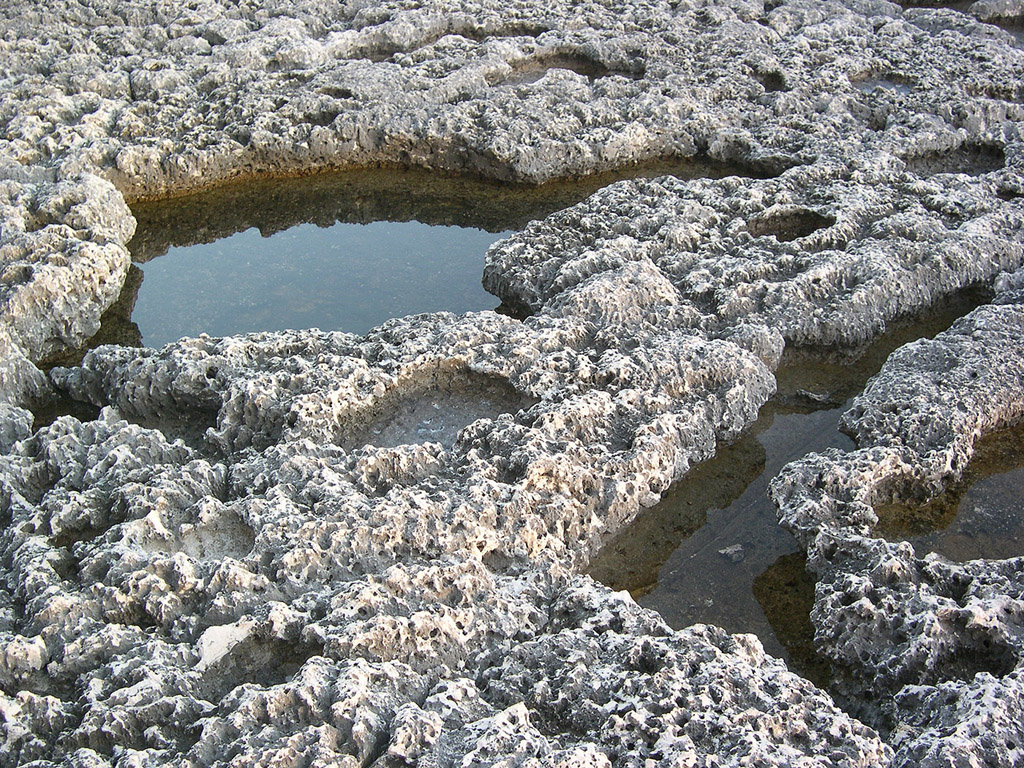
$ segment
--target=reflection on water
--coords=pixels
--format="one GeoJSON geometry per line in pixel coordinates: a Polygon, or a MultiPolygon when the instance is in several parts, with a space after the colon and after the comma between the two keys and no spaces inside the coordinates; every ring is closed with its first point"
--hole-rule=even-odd
{"type": "Polygon", "coordinates": [[[776,510],[767,495],[767,485],[788,461],[830,447],[852,450],[853,442],[838,430],[840,416],[896,347],[920,338],[934,336],[989,297],[984,290],[966,290],[921,317],[896,322],[872,344],[857,349],[837,350],[804,349],[786,354],[776,376],[779,392],[763,409],[756,423],[735,443],[719,447],[715,458],[695,468],[667,492],[661,502],[640,514],[633,523],[611,539],[591,562],[590,575],[611,587],[630,590],[641,604],[658,610],[673,627],[680,628],[696,622],[713,622],[733,632],[754,632],[769,652],[788,660],[792,668],[815,680],[823,674],[821,664],[806,650],[813,645],[809,619],[794,623],[794,606],[809,610],[807,581],[794,572],[798,547],[793,537],[777,525],[776,510]],[[793,589],[792,595],[773,595],[772,590],[793,589]]]}
{"type": "Polygon", "coordinates": [[[591,564],[591,575],[616,589],[629,589],[642,605],[655,609],[676,629],[700,622],[716,624],[732,632],[755,632],[773,655],[786,655],[752,590],[755,579],[781,557],[798,551],[797,542],[776,523],[776,510],[766,494],[769,481],[792,459],[830,447],[852,449],[852,441],[837,430],[843,407],[805,413],[785,412],[785,407],[770,401],[752,428],[738,441],[719,450],[715,458],[697,467],[667,493],[664,499],[611,541],[591,564]]]}
{"type": "Polygon", "coordinates": [[[494,308],[497,301],[480,287],[484,254],[491,243],[534,220],[576,203],[618,179],[672,175],[682,178],[717,177],[745,172],[738,168],[688,160],[653,163],[578,180],[528,187],[415,171],[368,169],[300,177],[249,180],[184,197],[132,205],[139,226],[129,249],[146,274],[132,319],[140,326],[145,344],[156,347],[185,335],[224,335],[251,331],[314,327],[362,333],[392,317],[443,310],[461,312],[494,308]]]}
{"type": "Polygon", "coordinates": [[[314,327],[362,334],[393,317],[443,310],[458,312],[493,309],[497,302],[480,285],[483,255],[499,235],[471,228],[426,225],[418,222],[376,222],[369,224],[337,224],[325,229],[307,223],[265,238],[253,228],[213,243],[170,248],[168,253],[143,265],[144,277],[133,316],[147,346],[160,347],[183,336],[223,336],[249,332],[314,327]]]}
{"type": "Polygon", "coordinates": [[[884,334],[870,344],[855,348],[838,349],[808,347],[785,351],[779,370],[775,372],[778,388],[777,399],[794,408],[807,407],[830,408],[838,407],[862,391],[870,378],[879,371],[891,353],[899,347],[922,338],[931,338],[948,328],[953,322],[991,299],[991,291],[982,287],[967,288],[937,303],[934,307],[918,316],[890,322],[884,334]]]}
{"type": "Polygon", "coordinates": [[[894,504],[881,505],[876,509],[879,519],[875,531],[891,540],[909,540],[914,546],[919,556],[933,551],[955,561],[985,558],[1004,559],[1024,555],[1024,517],[1022,513],[1021,490],[1024,479],[1024,425],[987,435],[977,442],[974,454],[961,480],[949,487],[946,492],[924,505],[894,504]]]}

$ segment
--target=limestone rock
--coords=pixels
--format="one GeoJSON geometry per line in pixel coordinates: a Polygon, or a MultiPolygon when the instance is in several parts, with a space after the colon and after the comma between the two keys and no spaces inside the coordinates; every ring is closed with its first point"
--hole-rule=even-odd
{"type": "Polygon", "coordinates": [[[826,653],[852,667],[843,689],[865,717],[887,728],[894,746],[765,654],[754,639],[700,626],[672,634],[657,616],[575,574],[602,540],[752,421],[770,395],[783,346],[864,342],[897,317],[1021,265],[1024,56],[1011,35],[982,21],[1015,13],[1013,5],[975,2],[971,17],[948,9],[903,10],[887,2],[511,2],[175,3],[10,0],[0,10],[0,418],[0,646],[0,764],[52,766],[469,765],[579,766],[944,764],[983,757],[1012,765],[1019,721],[1020,563],[950,565],[870,536],[876,501],[903,493],[933,493],[963,468],[978,433],[1020,419],[1019,277],[1005,278],[1002,297],[929,347],[901,351],[847,420],[861,449],[805,459],[785,472],[774,492],[821,580],[815,618],[826,653]],[[696,154],[717,165],[724,178],[625,180],[496,244],[488,256],[485,285],[532,316],[522,321],[490,313],[395,318],[363,337],[313,331],[183,340],[158,351],[105,346],[45,378],[36,365],[89,337],[125,282],[134,218],[125,203],[251,176],[386,164],[533,183],[696,154]],[[91,422],[65,416],[35,430],[24,404],[57,391],[103,409],[91,422]],[[865,705],[865,681],[884,687],[886,702],[865,705]],[[990,742],[969,741],[982,728],[999,729],[990,742]]]}
{"type": "Polygon", "coordinates": [[[1024,397],[1024,312],[1017,287],[1023,277],[1020,272],[1000,278],[1001,291],[992,304],[977,309],[934,339],[906,345],[893,354],[843,419],[860,447],[851,453],[812,454],[786,467],[771,487],[783,521],[807,546],[809,566],[819,578],[813,618],[818,644],[843,670],[840,688],[872,722],[894,729],[897,765],[947,765],[964,759],[1008,766],[1015,762],[1021,734],[1013,710],[1020,698],[1024,610],[1021,559],[953,563],[936,554],[918,553],[909,542],[888,542],[876,537],[874,506],[898,499],[925,499],[939,493],[965,470],[980,435],[1021,422],[1024,397]]]}

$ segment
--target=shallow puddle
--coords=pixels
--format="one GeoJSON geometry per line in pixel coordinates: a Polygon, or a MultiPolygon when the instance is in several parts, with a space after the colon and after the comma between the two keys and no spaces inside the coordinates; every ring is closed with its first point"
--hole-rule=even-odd
{"type": "Polygon", "coordinates": [[[141,331],[142,344],[157,347],[182,336],[213,335],[312,327],[363,333],[393,317],[436,311],[462,312],[495,308],[497,300],[480,287],[485,253],[490,244],[533,221],[577,202],[618,179],[670,175],[686,178],[755,174],[747,169],[689,160],[657,162],[573,181],[526,187],[425,172],[376,169],[240,182],[195,195],[132,205],[139,227],[129,247],[144,276],[131,318],[141,331]]]}
{"type": "Polygon", "coordinates": [[[855,81],[854,86],[859,90],[866,93],[870,93],[878,89],[892,91],[904,95],[910,95],[913,91],[913,86],[907,83],[898,81],[894,79],[882,77],[871,77],[864,79],[855,81]]]}
{"type": "Polygon", "coordinates": [[[137,326],[131,319],[138,291],[142,281],[142,272],[136,265],[130,265],[118,299],[103,314],[100,319],[100,328],[84,347],[77,349],[68,349],[40,361],[39,366],[45,371],[57,366],[69,366],[78,365],[87,350],[106,344],[115,344],[125,346],[141,346],[141,335],[137,326]]]}
{"type": "Polygon", "coordinates": [[[1021,489],[1024,485],[1024,425],[987,435],[977,442],[974,455],[962,478],[941,495],[924,505],[889,504],[876,508],[879,518],[875,531],[887,539],[911,541],[919,556],[935,551],[951,560],[961,562],[979,558],[1004,559],[1024,555],[1024,515],[1021,508],[1021,489]]]}
{"type": "Polygon", "coordinates": [[[815,580],[807,570],[805,552],[796,552],[781,556],[768,568],[755,578],[752,586],[754,595],[765,615],[778,641],[785,650],[790,667],[823,689],[827,689],[833,676],[829,659],[817,653],[814,643],[814,629],[810,616],[814,601],[815,580]]]}
{"type": "Polygon", "coordinates": [[[797,541],[777,524],[775,508],[767,496],[767,485],[785,464],[810,452],[832,447],[852,449],[853,441],[838,431],[839,420],[846,406],[807,413],[792,412],[777,400],[766,405],[754,426],[736,442],[721,448],[715,458],[698,466],[670,490],[659,504],[641,514],[637,521],[609,543],[591,565],[590,575],[616,589],[629,589],[641,605],[655,609],[676,629],[700,622],[716,624],[731,632],[753,632],[759,636],[770,654],[787,656],[753,591],[754,580],[781,557],[798,552],[797,541]]]}
{"type": "Polygon", "coordinates": [[[376,222],[369,224],[337,224],[325,229],[307,223],[264,238],[253,228],[208,245],[172,247],[167,254],[143,266],[145,276],[132,317],[147,346],[159,347],[185,336],[225,336],[255,331],[276,331],[294,328],[316,328],[363,333],[393,317],[444,310],[459,312],[493,309],[497,302],[480,285],[481,256],[500,235],[465,227],[430,226],[417,222],[376,222]]]}
{"type": "Polygon", "coordinates": [[[794,623],[793,610],[808,611],[807,580],[795,572],[793,562],[800,557],[795,539],[776,523],[776,510],[767,495],[768,484],[788,461],[830,447],[853,449],[853,441],[838,430],[840,416],[894,349],[917,338],[932,337],[988,298],[984,290],[966,291],[920,318],[892,323],[887,333],[868,346],[855,350],[804,350],[787,354],[776,375],[779,392],[763,409],[756,423],[735,443],[719,447],[716,457],[698,466],[667,492],[660,503],[642,512],[632,524],[609,541],[591,562],[589,574],[613,588],[629,590],[641,605],[658,610],[675,629],[699,622],[715,623],[732,632],[754,632],[769,652],[788,660],[791,667],[817,682],[823,673],[820,661],[806,650],[812,645],[809,619],[794,623]],[[792,594],[776,594],[775,590],[791,590],[792,594]]]}
{"type": "Polygon", "coordinates": [[[447,448],[452,448],[459,432],[466,426],[482,418],[495,419],[501,415],[527,409],[538,401],[517,391],[505,380],[467,370],[442,371],[402,392],[396,397],[385,397],[372,414],[359,415],[356,419],[358,425],[344,432],[340,439],[342,445],[355,449],[366,444],[381,448],[391,448],[406,445],[436,442],[447,448]]]}

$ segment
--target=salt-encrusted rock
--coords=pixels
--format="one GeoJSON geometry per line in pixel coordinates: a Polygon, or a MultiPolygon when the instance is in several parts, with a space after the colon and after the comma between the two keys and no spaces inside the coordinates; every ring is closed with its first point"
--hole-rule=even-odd
{"type": "MultiPolygon", "coordinates": [[[[115,406],[121,414],[184,438],[212,459],[250,447],[258,451],[253,461],[232,460],[232,486],[266,490],[280,483],[279,472],[292,473],[297,451],[314,459],[305,475],[321,463],[369,506],[394,505],[396,515],[422,484],[434,488],[427,508],[435,511],[401,523],[405,545],[395,552],[432,556],[469,547],[500,562],[554,552],[572,559],[585,556],[599,534],[615,528],[642,503],[649,503],[693,463],[710,456],[716,435],[735,436],[774,390],[770,374],[760,361],[731,343],[666,330],[641,313],[578,328],[578,321],[541,316],[523,323],[491,313],[393,322],[361,339],[343,334],[301,333],[181,342],[158,353],[135,355],[131,350],[104,348],[88,355],[79,369],[57,369],[53,377],[75,397],[115,406]],[[433,516],[458,519],[456,540],[437,528],[433,516]],[[439,398],[442,408],[419,409],[419,402],[439,398]],[[463,478],[483,484],[466,497],[463,478]],[[203,438],[196,426],[202,413],[209,421],[203,438]],[[511,517],[500,511],[508,502],[522,511],[511,517]]],[[[575,291],[600,303],[605,314],[649,301],[648,288],[641,282],[613,284],[598,296],[585,284],[575,291]]],[[[374,544],[386,538],[379,528],[370,539],[347,538],[325,563],[339,565],[356,555],[375,571],[391,562],[374,544]]],[[[315,484],[334,485],[326,476],[315,484]]]]}

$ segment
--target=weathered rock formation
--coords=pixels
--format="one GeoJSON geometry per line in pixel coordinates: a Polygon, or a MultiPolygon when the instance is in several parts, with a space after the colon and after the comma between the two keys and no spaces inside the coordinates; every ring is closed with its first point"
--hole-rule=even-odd
{"type": "Polygon", "coordinates": [[[950,565],[873,537],[871,504],[886,495],[934,493],[963,467],[976,434],[1021,419],[1017,277],[1003,277],[1001,298],[935,342],[934,362],[917,378],[920,346],[898,353],[849,418],[862,448],[853,454],[806,458],[775,484],[784,520],[800,537],[820,582],[814,617],[824,651],[844,669],[838,688],[854,715],[764,653],[755,639],[700,626],[674,633],[654,614],[576,574],[601,541],[751,421],[775,388],[772,371],[786,345],[861,343],[891,320],[1023,264],[1024,56],[1009,32],[978,20],[1014,18],[1016,10],[982,0],[975,15],[874,2],[478,3],[259,3],[67,0],[49,4],[8,2],[1,11],[0,192],[0,517],[0,763],[37,766],[676,765],[948,765],[972,759],[1007,766],[1019,758],[1021,592],[1018,561],[950,565]],[[398,318],[362,337],[314,331],[184,340],[158,351],[105,345],[46,378],[36,365],[90,337],[126,278],[134,220],[124,201],[182,192],[244,176],[383,163],[532,183],[691,154],[746,169],[747,176],[685,182],[671,177],[621,182],[493,247],[484,278],[489,290],[530,314],[524,321],[489,313],[398,318]],[[96,421],[64,417],[38,429],[25,406],[55,390],[104,408],[96,421]]]}
{"type": "Polygon", "coordinates": [[[862,706],[893,732],[898,761],[908,765],[946,765],[966,761],[997,765],[1018,763],[1024,730],[1016,709],[1021,700],[1020,679],[1024,656],[1024,559],[954,563],[934,553],[918,552],[907,542],[888,542],[873,533],[878,518],[872,507],[895,500],[921,500],[934,496],[963,473],[980,436],[1024,421],[1024,272],[1001,278],[995,303],[976,310],[933,340],[914,342],[896,351],[844,419],[859,448],[852,453],[813,454],[786,467],[772,488],[785,525],[801,539],[818,582],[814,619],[819,645],[838,666],[845,695],[862,706]]]}

